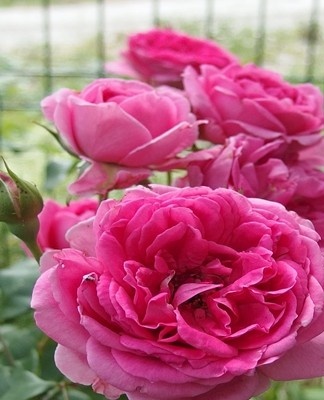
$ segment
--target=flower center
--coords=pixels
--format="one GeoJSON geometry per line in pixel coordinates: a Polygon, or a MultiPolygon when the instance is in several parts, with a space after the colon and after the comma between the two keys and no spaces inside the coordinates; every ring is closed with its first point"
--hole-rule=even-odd
{"type": "Polygon", "coordinates": [[[170,291],[172,298],[172,302],[175,307],[177,307],[181,305],[194,310],[199,309],[207,310],[208,308],[206,304],[206,296],[209,297],[211,293],[216,291],[224,287],[226,283],[226,275],[221,274],[221,271],[217,270],[214,268],[210,269],[209,267],[203,266],[192,269],[188,269],[184,271],[177,271],[174,275],[169,284],[170,291]]]}

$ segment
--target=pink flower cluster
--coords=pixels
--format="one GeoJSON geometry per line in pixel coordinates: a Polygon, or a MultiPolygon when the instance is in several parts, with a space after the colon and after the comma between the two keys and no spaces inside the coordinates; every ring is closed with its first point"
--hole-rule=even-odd
{"type": "Polygon", "coordinates": [[[55,358],[57,366],[73,382],[90,385],[111,400],[124,393],[132,400],[247,400],[265,391],[271,380],[308,379],[324,375],[324,183],[323,94],[312,84],[291,84],[272,71],[250,64],[242,65],[236,57],[216,43],[169,30],[155,29],[131,36],[121,60],[107,65],[107,70],[132,78],[109,77],[96,80],[80,91],[61,89],[42,100],[43,115],[56,126],[62,146],[79,157],[83,165],[82,172],[68,188],[72,195],[100,195],[101,199],[114,189],[128,189],[121,199],[90,200],[79,198],[65,207],[49,200],[40,216],[39,244],[46,251],[41,260],[41,275],[35,286],[32,302],[37,326],[58,343],[55,358]],[[168,185],[154,185],[155,174],[172,173],[177,170],[168,185]]]}

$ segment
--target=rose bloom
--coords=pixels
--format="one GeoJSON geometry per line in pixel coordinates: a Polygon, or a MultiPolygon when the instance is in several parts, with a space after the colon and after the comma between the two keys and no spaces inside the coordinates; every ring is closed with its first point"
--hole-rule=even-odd
{"type": "Polygon", "coordinates": [[[91,163],[74,187],[73,193],[106,193],[107,189],[127,187],[148,177],[151,173],[151,169],[156,169],[184,149],[192,145],[196,139],[198,134],[197,122],[194,116],[190,111],[190,105],[187,99],[180,91],[169,88],[156,89],[142,82],[117,79],[98,79],[86,86],[80,93],[69,89],[61,89],[44,99],[41,104],[44,116],[56,126],[61,140],[70,150],[91,163]]]}
{"type": "Polygon", "coordinates": [[[295,147],[314,145],[320,138],[320,131],[323,127],[324,116],[323,105],[323,96],[318,88],[309,83],[293,85],[283,80],[281,76],[269,70],[253,65],[240,66],[233,64],[220,71],[215,67],[207,65],[201,66],[199,73],[189,66],[184,73],[184,86],[196,114],[200,118],[208,119],[209,123],[202,127],[204,137],[214,143],[223,143],[225,138],[240,133],[246,133],[270,141],[280,138],[284,139],[286,143],[295,147]]]}
{"type": "Polygon", "coordinates": [[[115,73],[121,75],[129,76],[140,79],[155,85],[166,84],[182,87],[182,74],[186,66],[190,65],[196,69],[203,64],[211,64],[218,68],[223,68],[233,62],[238,62],[237,58],[232,54],[213,41],[190,36],[185,34],[168,29],[154,29],[146,32],[142,32],[131,35],[128,39],[128,45],[127,50],[123,52],[121,60],[107,63],[106,68],[107,72],[115,73]]]}
{"type": "Polygon", "coordinates": [[[179,187],[189,186],[193,187],[203,185],[215,189],[220,187],[233,189],[249,197],[257,197],[282,203],[288,209],[296,212],[302,217],[310,220],[321,237],[320,245],[324,246],[324,173],[318,168],[324,165],[323,155],[318,154],[318,145],[311,153],[311,148],[299,153],[299,158],[294,157],[290,159],[288,154],[286,162],[276,156],[282,145],[282,141],[277,139],[266,144],[264,139],[243,134],[239,134],[232,137],[227,138],[224,145],[217,145],[212,148],[193,153],[178,162],[175,166],[188,170],[185,176],[176,180],[175,185],[179,187]]]}
{"type": "Polygon", "coordinates": [[[73,247],[56,253],[53,258],[45,255],[41,262],[41,275],[35,285],[32,301],[37,325],[58,344],[55,356],[57,367],[72,381],[84,384],[92,384],[94,389],[109,398],[116,398],[125,392],[130,400],[189,400],[247,400],[267,389],[270,379],[283,380],[318,377],[324,374],[323,256],[317,242],[319,237],[309,222],[288,211],[280,204],[259,199],[249,199],[233,190],[202,187],[181,189],[159,186],[151,191],[140,187],[132,190],[120,201],[111,199],[102,202],[94,219],[92,227],[82,222],[68,232],[73,247]],[[77,246],[82,235],[90,246],[77,246]]]}
{"type": "Polygon", "coordinates": [[[67,205],[63,205],[53,200],[50,199],[46,201],[42,210],[38,216],[40,226],[37,238],[38,243],[42,250],[49,249],[62,249],[69,246],[69,243],[65,237],[67,232],[71,227],[79,222],[94,216],[98,207],[98,201],[93,199],[83,199],[72,201],[67,205]]]}
{"type": "Polygon", "coordinates": [[[217,145],[211,148],[193,153],[178,162],[175,167],[185,168],[187,172],[185,176],[176,180],[175,185],[179,187],[189,186],[193,187],[198,186],[207,186],[213,189],[220,188],[220,187],[234,189],[248,197],[257,197],[279,202],[285,204],[291,199],[295,192],[299,179],[298,174],[292,174],[288,165],[281,159],[276,156],[282,147],[283,141],[278,139],[268,143],[264,139],[243,134],[239,134],[226,139],[224,145],[217,145]]]}
{"type": "Polygon", "coordinates": [[[302,217],[310,220],[321,237],[320,245],[324,249],[324,175],[323,171],[316,169],[318,168],[310,167],[306,162],[299,162],[290,168],[290,178],[296,182],[296,187],[293,194],[288,202],[285,204],[287,208],[296,212],[302,217]]]}

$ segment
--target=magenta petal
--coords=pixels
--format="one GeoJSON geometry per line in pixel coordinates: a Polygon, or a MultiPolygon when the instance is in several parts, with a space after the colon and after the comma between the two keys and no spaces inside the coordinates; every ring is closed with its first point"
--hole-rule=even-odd
{"type": "Polygon", "coordinates": [[[179,287],[174,296],[173,303],[174,307],[177,307],[195,296],[205,292],[209,290],[213,290],[223,285],[217,284],[201,283],[195,284],[197,283],[190,283],[186,284],[183,284],[179,287]]]}
{"type": "Polygon", "coordinates": [[[129,166],[136,167],[158,165],[173,157],[181,151],[192,145],[198,136],[198,128],[197,123],[191,124],[187,122],[182,122],[166,132],[134,150],[121,160],[120,163],[129,166]]]}
{"type": "Polygon", "coordinates": [[[324,376],[324,334],[321,335],[308,342],[296,346],[290,350],[284,355],[276,361],[272,362],[271,364],[260,367],[260,370],[271,379],[284,381],[287,380],[310,379],[324,376]]]}
{"type": "MultiPolygon", "coordinates": [[[[245,98],[242,101],[242,108],[241,115],[237,117],[238,121],[252,125],[256,128],[262,127],[264,130],[268,130],[273,132],[282,133],[286,133],[285,127],[277,117],[270,112],[259,103],[251,99],[245,98]]],[[[236,118],[226,119],[236,121],[236,118]]]]}
{"type": "Polygon", "coordinates": [[[144,318],[142,324],[143,326],[147,326],[151,328],[156,328],[162,325],[166,325],[175,326],[176,324],[176,320],[173,308],[168,302],[168,293],[160,293],[149,300],[144,318]]]}
{"type": "Polygon", "coordinates": [[[55,363],[59,370],[69,379],[73,382],[78,383],[85,385],[89,385],[93,383],[96,379],[95,373],[91,370],[89,366],[85,355],[64,346],[58,345],[55,352],[55,363]]]}
{"type": "Polygon", "coordinates": [[[210,94],[211,100],[215,108],[220,116],[221,120],[230,120],[234,119],[241,114],[244,106],[238,94],[230,91],[221,87],[216,84],[215,88],[210,94]]]}
{"type": "Polygon", "coordinates": [[[43,254],[40,259],[40,271],[42,275],[45,271],[46,271],[57,265],[57,261],[55,257],[56,254],[59,253],[60,250],[52,250],[50,249],[43,253],[43,254]]]}
{"type": "Polygon", "coordinates": [[[90,338],[87,345],[88,359],[89,364],[94,371],[95,371],[99,378],[106,382],[108,382],[124,391],[135,391],[138,386],[143,385],[146,379],[140,379],[135,377],[130,374],[126,373],[117,363],[112,354],[112,350],[107,347],[102,345],[98,342],[92,338],[90,338]]]}
{"type": "Polygon", "coordinates": [[[36,282],[32,296],[31,307],[35,309],[35,313],[34,316],[37,326],[42,330],[50,337],[57,342],[67,347],[81,352],[85,352],[85,345],[89,336],[85,329],[80,328],[79,320],[73,321],[65,315],[62,312],[50,289],[51,286],[52,276],[55,270],[51,269],[44,272],[36,282]]]}
{"type": "Polygon", "coordinates": [[[57,97],[57,102],[54,114],[54,123],[58,131],[63,138],[63,142],[66,142],[71,148],[74,152],[78,154],[80,150],[77,139],[75,135],[72,116],[71,115],[71,98],[76,98],[77,94],[72,92],[68,97],[68,92],[61,97],[61,90],[57,94],[52,95],[57,97]]]}
{"type": "Polygon", "coordinates": [[[207,353],[215,356],[224,357],[230,357],[237,356],[238,350],[232,346],[229,345],[223,342],[219,339],[202,331],[196,329],[189,325],[184,319],[179,311],[176,311],[178,322],[178,330],[179,336],[183,339],[185,343],[189,344],[195,348],[204,350],[207,353]]]}
{"type": "Polygon", "coordinates": [[[191,378],[176,368],[163,362],[157,358],[151,357],[148,355],[143,356],[141,355],[133,354],[129,352],[112,351],[113,356],[118,364],[125,372],[142,379],[142,378],[146,379],[150,382],[156,382],[163,381],[172,384],[184,384],[191,380],[191,378]]]}
{"type": "Polygon", "coordinates": [[[133,394],[143,395],[150,400],[161,399],[172,399],[177,400],[182,399],[189,399],[206,392],[209,388],[204,381],[201,383],[192,381],[187,377],[172,367],[168,367],[165,363],[156,361],[148,356],[139,356],[115,351],[103,346],[92,339],[90,339],[87,346],[88,352],[88,362],[101,380],[107,382],[125,392],[130,399],[133,394]],[[165,380],[161,380],[157,366],[152,367],[156,362],[161,369],[161,373],[165,380]],[[128,357],[133,360],[130,365],[127,361],[128,357]],[[124,370],[124,367],[131,368],[130,372],[124,370]],[[147,379],[148,372],[151,376],[151,380],[147,379]],[[121,358],[125,357],[124,362],[121,358]],[[179,380],[182,383],[178,384],[179,380]]]}
{"type": "Polygon", "coordinates": [[[41,105],[42,111],[44,115],[48,120],[52,122],[56,122],[56,108],[59,104],[67,102],[69,100],[67,100],[70,96],[77,95],[77,92],[74,91],[70,89],[64,88],[62,88],[55,93],[46,97],[41,101],[41,105]]]}
{"type": "Polygon", "coordinates": [[[63,313],[70,319],[79,322],[80,318],[80,312],[78,306],[77,292],[83,281],[84,277],[91,273],[102,274],[102,267],[96,258],[87,257],[82,253],[73,249],[63,249],[58,255],[59,263],[52,278],[51,284],[54,297],[63,313]]]}
{"type": "Polygon", "coordinates": [[[125,348],[120,342],[122,338],[121,336],[102,324],[96,320],[86,315],[82,315],[81,319],[81,323],[89,333],[91,337],[93,337],[96,341],[100,342],[103,346],[117,349],[121,350],[125,350],[125,348]]]}
{"type": "MultiPolygon", "coordinates": [[[[201,117],[206,118],[212,117],[216,122],[220,122],[220,115],[216,107],[213,107],[209,97],[204,88],[202,82],[200,82],[199,76],[196,70],[193,67],[189,66],[184,70],[183,77],[183,81],[187,96],[188,96],[192,104],[194,109],[201,117]]],[[[215,68],[210,66],[211,69],[218,70],[215,68]]]]}
{"type": "MultiPolygon", "coordinates": [[[[248,400],[267,390],[269,386],[269,380],[261,374],[256,373],[251,376],[244,375],[233,379],[233,380],[227,383],[218,385],[205,393],[195,396],[184,396],[180,394],[177,400],[248,400]]],[[[127,395],[129,400],[163,400],[170,397],[164,392],[165,397],[156,396],[154,398],[144,393],[128,393],[127,395]]]]}
{"type": "Polygon", "coordinates": [[[186,104],[188,109],[179,118],[177,106],[173,99],[166,95],[162,96],[157,94],[158,92],[153,91],[125,99],[119,106],[128,114],[139,120],[151,134],[152,138],[154,138],[162,134],[181,121],[186,119],[189,114],[189,109],[187,100],[185,97],[181,97],[182,102],[186,104]]]}
{"type": "Polygon", "coordinates": [[[151,175],[151,171],[146,168],[131,168],[115,165],[117,164],[106,164],[93,162],[76,181],[69,185],[69,192],[74,195],[87,195],[100,194],[105,195],[109,190],[126,188],[138,183],[151,175]]]}
{"type": "Polygon", "coordinates": [[[252,398],[250,397],[256,396],[267,390],[270,384],[270,381],[260,373],[256,373],[250,376],[245,375],[234,378],[231,382],[223,384],[217,386],[209,392],[204,395],[198,396],[191,400],[214,400],[218,399],[225,400],[248,400],[252,398]]]}
{"type": "Polygon", "coordinates": [[[90,256],[95,256],[95,239],[93,233],[93,218],[91,218],[80,222],[69,229],[66,234],[66,240],[70,243],[70,247],[82,251],[85,255],[90,256]]]}
{"type": "Polygon", "coordinates": [[[75,97],[73,100],[73,118],[74,128],[76,132],[76,140],[81,153],[96,161],[103,162],[117,163],[133,149],[146,143],[151,139],[151,136],[145,127],[134,118],[122,110],[119,105],[112,103],[92,104],[75,97]]]}

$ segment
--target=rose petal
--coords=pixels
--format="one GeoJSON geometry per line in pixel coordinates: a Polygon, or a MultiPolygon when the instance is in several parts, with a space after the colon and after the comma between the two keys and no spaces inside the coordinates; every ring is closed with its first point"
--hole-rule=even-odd
{"type": "Polygon", "coordinates": [[[321,335],[308,342],[299,345],[294,347],[276,361],[273,362],[260,368],[263,373],[271,379],[284,381],[287,380],[310,379],[324,376],[324,334],[321,335]]]}
{"type": "Polygon", "coordinates": [[[143,145],[151,139],[151,135],[145,127],[134,118],[122,110],[119,105],[111,102],[110,103],[92,104],[78,98],[73,98],[72,102],[73,106],[73,121],[79,149],[81,154],[85,155],[98,162],[117,163],[129,153],[133,149],[143,145]]]}
{"type": "Polygon", "coordinates": [[[148,165],[153,165],[157,166],[162,163],[167,159],[173,157],[181,151],[192,145],[197,138],[198,132],[197,124],[191,124],[187,122],[182,122],[145,144],[136,148],[123,158],[119,163],[129,166],[136,167],[140,167],[148,165]]]}
{"type": "Polygon", "coordinates": [[[90,385],[96,380],[96,376],[92,369],[89,366],[85,354],[76,351],[64,346],[58,345],[55,352],[55,363],[59,370],[69,379],[73,382],[85,385],[90,385]]]}

